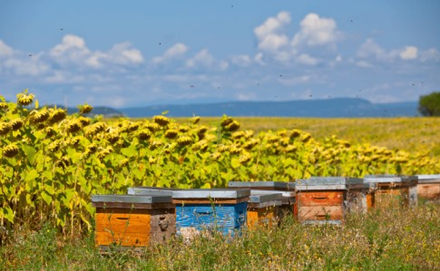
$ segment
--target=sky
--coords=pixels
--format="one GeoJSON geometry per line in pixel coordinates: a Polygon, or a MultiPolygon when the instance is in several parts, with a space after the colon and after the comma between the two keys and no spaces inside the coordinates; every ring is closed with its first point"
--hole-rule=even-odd
{"type": "Polygon", "coordinates": [[[166,104],[207,103],[229,101],[280,101],[345,97],[358,97],[377,103],[416,101],[423,95],[440,90],[440,0],[336,0],[311,0],[307,1],[289,0],[264,1],[257,0],[203,1],[196,0],[174,1],[151,1],[77,0],[73,1],[25,0],[0,0],[0,95],[14,101],[17,93],[27,89],[36,96],[40,104],[57,104],[71,106],[87,103],[96,106],[110,106],[118,108],[166,104]]]}

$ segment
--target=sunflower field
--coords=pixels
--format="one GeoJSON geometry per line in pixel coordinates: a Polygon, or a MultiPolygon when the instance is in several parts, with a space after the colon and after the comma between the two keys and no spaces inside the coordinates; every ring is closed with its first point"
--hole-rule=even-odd
{"type": "MultiPolygon", "coordinates": [[[[353,144],[333,136],[317,140],[308,133],[296,129],[290,130],[266,131],[240,130],[240,122],[226,115],[214,125],[200,124],[200,117],[189,118],[186,123],[178,122],[162,114],[147,120],[136,121],[128,119],[104,120],[99,117],[91,118],[87,117],[93,108],[86,104],[79,107],[79,113],[70,115],[62,108],[40,106],[34,96],[26,91],[17,95],[16,102],[8,102],[0,95],[0,151],[1,155],[0,180],[0,228],[5,229],[24,224],[37,227],[43,223],[50,223],[65,233],[78,233],[90,230],[93,210],[90,200],[92,194],[123,194],[132,186],[149,186],[187,188],[203,188],[226,187],[229,181],[255,181],[260,180],[283,181],[293,181],[314,176],[339,176],[362,177],[367,174],[430,174],[440,172],[440,161],[424,153],[411,153],[363,144],[353,144]]],[[[0,240],[5,237],[3,229],[0,233],[0,240]]]]}

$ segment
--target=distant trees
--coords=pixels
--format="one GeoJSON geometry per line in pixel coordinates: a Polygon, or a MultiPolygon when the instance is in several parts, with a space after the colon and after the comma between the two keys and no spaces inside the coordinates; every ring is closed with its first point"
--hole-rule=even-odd
{"type": "Polygon", "coordinates": [[[433,92],[433,93],[426,95],[420,97],[419,102],[418,111],[424,116],[440,116],[440,92],[433,92]]]}

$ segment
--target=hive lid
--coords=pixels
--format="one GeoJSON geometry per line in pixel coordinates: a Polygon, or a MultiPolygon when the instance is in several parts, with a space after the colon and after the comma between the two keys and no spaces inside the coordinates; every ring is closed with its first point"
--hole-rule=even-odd
{"type": "Polygon", "coordinates": [[[286,182],[272,181],[264,181],[246,182],[232,181],[228,183],[228,187],[233,188],[267,188],[283,190],[287,190],[288,188],[288,183],[286,182]]]}
{"type": "Polygon", "coordinates": [[[282,195],[283,194],[274,192],[268,193],[269,191],[253,190],[251,190],[251,193],[249,202],[252,203],[261,203],[273,201],[279,201],[280,205],[281,204],[282,196],[282,195]]]}
{"type": "Polygon", "coordinates": [[[251,190],[251,195],[258,193],[259,194],[278,194],[282,196],[280,197],[290,198],[294,198],[296,194],[294,191],[286,191],[268,190],[251,190]]]}
{"type": "Polygon", "coordinates": [[[417,175],[415,176],[419,178],[418,179],[419,183],[439,183],[440,181],[440,174],[432,174],[430,175],[417,175]]]}
{"type": "Polygon", "coordinates": [[[151,195],[149,194],[172,196],[173,199],[205,199],[209,198],[228,199],[233,199],[247,197],[250,195],[250,189],[242,188],[230,189],[172,189],[168,188],[146,187],[132,187],[128,189],[128,194],[135,195],[151,195]]]}
{"type": "Polygon", "coordinates": [[[364,182],[369,183],[367,182],[384,183],[399,183],[417,180],[415,176],[406,176],[387,174],[383,174],[379,175],[366,175],[364,178],[364,182]]]}
{"type": "Polygon", "coordinates": [[[172,196],[173,192],[172,193],[173,190],[168,188],[148,187],[130,187],[129,189],[128,187],[127,193],[130,195],[157,195],[168,196],[172,196]]]}
{"type": "Polygon", "coordinates": [[[346,184],[346,178],[344,177],[311,177],[310,179],[302,180],[297,180],[295,186],[297,191],[304,190],[345,190],[347,189],[346,184]]]}
{"type": "Polygon", "coordinates": [[[134,195],[92,195],[92,203],[104,202],[108,202],[131,203],[141,203],[145,204],[158,203],[170,203],[172,202],[172,198],[171,196],[167,196],[161,195],[163,196],[155,195],[145,195],[140,196],[134,195]]]}
{"type": "Polygon", "coordinates": [[[220,199],[233,199],[246,197],[250,197],[250,189],[242,188],[236,189],[179,189],[173,190],[173,199],[191,199],[189,198],[198,199],[205,199],[209,198],[220,199]]]}

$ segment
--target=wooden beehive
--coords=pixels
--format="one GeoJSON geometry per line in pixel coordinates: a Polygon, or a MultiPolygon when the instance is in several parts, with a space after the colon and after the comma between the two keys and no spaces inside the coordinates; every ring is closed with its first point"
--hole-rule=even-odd
{"type": "Polygon", "coordinates": [[[366,183],[363,179],[357,178],[345,178],[346,182],[347,192],[346,208],[347,212],[361,213],[365,214],[374,207],[374,193],[376,189],[376,183],[366,183]]]}
{"type": "Polygon", "coordinates": [[[168,196],[146,195],[142,196],[128,195],[94,195],[92,198],[92,205],[96,208],[95,219],[96,223],[95,234],[95,243],[103,251],[107,250],[109,246],[114,244],[123,247],[144,247],[156,243],[160,243],[176,233],[175,222],[175,206],[172,202],[172,197],[168,196]]]}
{"type": "Polygon", "coordinates": [[[296,201],[295,198],[295,183],[291,182],[266,181],[246,182],[235,182],[233,181],[228,183],[228,187],[233,188],[249,188],[253,190],[270,191],[277,191],[281,192],[282,198],[282,205],[277,208],[276,213],[276,218],[280,223],[285,216],[294,214],[294,205],[296,201]]]}
{"type": "Polygon", "coordinates": [[[296,197],[295,214],[299,221],[306,224],[318,224],[322,223],[337,224],[341,224],[344,219],[345,211],[345,202],[347,198],[347,192],[346,179],[337,177],[313,177],[307,180],[298,180],[296,183],[296,197]]]}
{"type": "Polygon", "coordinates": [[[435,174],[437,175],[417,175],[418,179],[417,192],[418,196],[424,199],[431,200],[440,200],[440,174],[435,174]]]}
{"type": "Polygon", "coordinates": [[[128,192],[138,195],[154,191],[159,191],[167,194],[172,193],[173,201],[176,205],[176,226],[177,234],[181,235],[188,240],[202,231],[219,231],[226,235],[234,235],[236,231],[241,229],[246,224],[247,212],[247,204],[250,194],[250,189],[189,189],[185,190],[175,189],[160,189],[140,187],[130,188],[128,192]]]}
{"type": "Polygon", "coordinates": [[[388,208],[405,207],[417,205],[417,186],[418,180],[416,176],[383,175],[368,175],[364,177],[364,183],[371,183],[376,185],[376,190],[374,194],[374,206],[378,208],[388,208]]]}
{"type": "Polygon", "coordinates": [[[272,225],[276,225],[278,222],[277,216],[278,212],[278,208],[282,205],[282,197],[281,193],[276,193],[276,191],[251,190],[251,194],[250,199],[248,203],[247,216],[247,225],[250,229],[258,225],[262,226],[262,225],[271,227],[272,225]]]}

